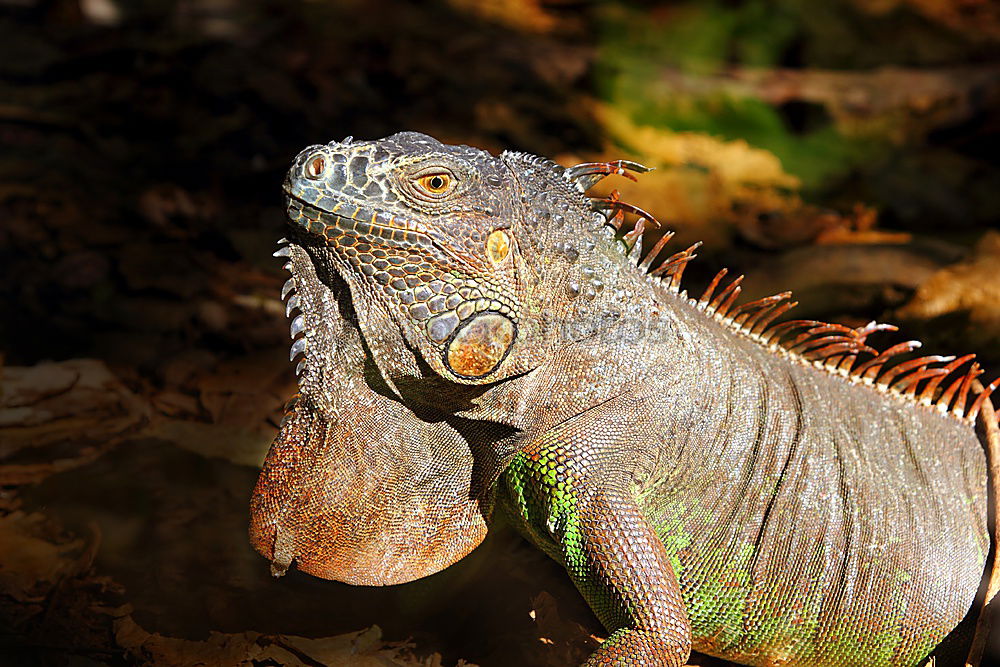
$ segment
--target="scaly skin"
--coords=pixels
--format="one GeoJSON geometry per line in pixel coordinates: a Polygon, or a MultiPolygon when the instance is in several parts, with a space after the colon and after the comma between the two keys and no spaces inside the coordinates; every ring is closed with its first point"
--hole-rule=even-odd
{"type": "Polygon", "coordinates": [[[375,142],[344,142],[306,148],[295,161],[285,182],[293,240],[282,251],[292,275],[293,357],[301,353],[300,390],[262,471],[252,503],[251,541],[280,574],[293,562],[314,575],[362,584],[391,584],[426,576],[463,557],[483,539],[496,504],[509,513],[525,536],[562,564],[610,633],[589,665],[684,665],[692,648],[749,666],[919,665],[940,646],[971,609],[989,550],[985,453],[972,424],[977,412],[993,414],[985,395],[972,391],[972,378],[938,357],[886,370],[864,341],[874,330],[810,324],[766,325],[787,295],[734,309],[734,286],[696,302],[677,290],[685,254],[656,265],[658,248],[641,258],[641,230],[619,233],[621,203],[595,204],[581,192],[608,173],[642,169],[629,163],[563,168],[539,157],[443,145],[424,135],[403,133],[375,142]]]}

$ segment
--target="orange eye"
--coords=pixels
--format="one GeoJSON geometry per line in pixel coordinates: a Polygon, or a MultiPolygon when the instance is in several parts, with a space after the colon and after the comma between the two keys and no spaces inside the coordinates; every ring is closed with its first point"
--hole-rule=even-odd
{"type": "Polygon", "coordinates": [[[502,230],[496,230],[487,237],[487,253],[491,261],[495,264],[499,264],[509,255],[510,249],[510,239],[507,233],[502,230]]]}
{"type": "Polygon", "coordinates": [[[427,193],[433,195],[442,195],[449,191],[452,187],[454,182],[452,176],[446,173],[435,173],[422,176],[417,179],[417,184],[427,193]]]}
{"type": "Polygon", "coordinates": [[[307,178],[314,180],[321,178],[325,171],[325,160],[322,156],[318,156],[311,159],[305,166],[305,174],[307,178]]]}

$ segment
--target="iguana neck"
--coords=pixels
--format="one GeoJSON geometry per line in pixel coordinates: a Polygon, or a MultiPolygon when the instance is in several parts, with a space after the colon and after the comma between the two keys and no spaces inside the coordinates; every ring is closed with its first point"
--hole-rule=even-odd
{"type": "MultiPolygon", "coordinates": [[[[523,260],[521,280],[524,287],[522,316],[529,344],[550,350],[583,341],[615,327],[643,327],[648,318],[648,309],[654,305],[653,284],[646,280],[636,266],[642,244],[640,235],[629,239],[631,252],[623,252],[626,243],[608,225],[608,216],[592,209],[591,201],[565,175],[565,169],[546,159],[518,153],[504,153],[503,157],[517,181],[524,206],[514,236],[518,239],[523,260]]],[[[548,354],[539,354],[540,359],[548,358],[548,354]]]]}

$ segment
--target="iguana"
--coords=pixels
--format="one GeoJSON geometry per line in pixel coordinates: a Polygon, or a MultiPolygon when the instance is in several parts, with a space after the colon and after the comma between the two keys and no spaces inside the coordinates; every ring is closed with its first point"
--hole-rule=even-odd
{"type": "Polygon", "coordinates": [[[693,649],[742,664],[775,666],[914,665],[955,656],[976,622],[972,607],[991,553],[987,454],[996,457],[997,427],[989,395],[1000,382],[980,386],[972,356],[898,359],[918,342],[874,350],[867,339],[888,325],[855,328],[809,320],[778,320],[792,305],[789,292],[739,305],[739,277],[725,285],[722,270],[697,300],[680,288],[695,246],[661,259],[669,233],[643,253],[642,235],[655,218],[614,195],[600,200],[585,193],[611,173],[633,177],[647,169],[627,160],[567,167],[520,152],[490,153],[408,132],[373,141],[344,141],[308,147],[295,160],[284,183],[291,232],[278,252],[292,276],[284,286],[300,392],[291,402],[252,496],[251,542],[280,575],[292,564],[316,576],[369,586],[402,583],[437,572],[466,555],[483,540],[494,511],[506,510],[524,535],[563,566],[610,634],[587,665],[683,665],[693,649]]]}

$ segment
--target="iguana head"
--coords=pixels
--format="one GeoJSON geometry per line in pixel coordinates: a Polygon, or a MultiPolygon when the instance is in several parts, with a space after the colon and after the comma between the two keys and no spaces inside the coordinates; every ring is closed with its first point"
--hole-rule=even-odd
{"type": "MultiPolygon", "coordinates": [[[[533,369],[557,343],[558,325],[565,322],[574,297],[587,290],[586,266],[575,280],[570,267],[588,248],[572,247],[571,238],[583,236],[582,223],[599,230],[607,218],[590,210],[590,203],[564,168],[542,158],[512,152],[496,156],[471,147],[445,145],[426,135],[408,132],[369,142],[344,141],[306,148],[297,156],[284,182],[290,223],[329,253],[331,263],[350,286],[366,336],[385,340],[389,318],[409,347],[418,351],[432,370],[446,380],[463,384],[492,383],[533,369]]],[[[383,355],[377,359],[389,382],[404,372],[383,355]]]]}
{"type": "Polygon", "coordinates": [[[418,133],[401,133],[376,142],[348,142],[309,147],[297,157],[285,181],[289,216],[292,223],[324,243],[355,296],[389,315],[410,346],[419,350],[431,368],[445,378],[464,384],[495,380],[517,337],[520,306],[515,253],[509,230],[515,222],[516,183],[503,162],[482,151],[462,146],[447,146],[418,133]]]}

